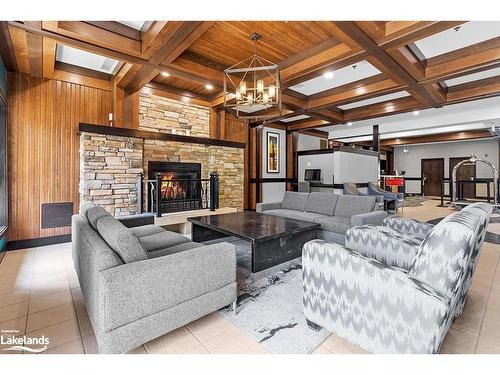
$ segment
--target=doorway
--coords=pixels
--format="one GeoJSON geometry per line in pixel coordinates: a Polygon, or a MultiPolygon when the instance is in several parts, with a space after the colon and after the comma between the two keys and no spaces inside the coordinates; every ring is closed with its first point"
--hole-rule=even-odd
{"type": "Polygon", "coordinates": [[[422,194],[425,196],[440,196],[441,192],[441,183],[444,177],[444,158],[434,158],[430,159],[421,159],[421,174],[422,178],[421,187],[422,194]]]}
{"type": "MultiPolygon", "coordinates": [[[[461,181],[475,179],[476,177],[476,165],[471,165],[463,164],[457,171],[456,180],[461,181]]],[[[476,185],[473,183],[464,183],[462,186],[463,199],[464,198],[474,199],[476,195],[476,185]]],[[[460,162],[464,160],[469,160],[471,157],[456,157],[449,159],[449,176],[451,182],[452,172],[454,167],[460,162]]],[[[452,195],[452,190],[454,187],[450,185],[450,195],[452,195]]]]}

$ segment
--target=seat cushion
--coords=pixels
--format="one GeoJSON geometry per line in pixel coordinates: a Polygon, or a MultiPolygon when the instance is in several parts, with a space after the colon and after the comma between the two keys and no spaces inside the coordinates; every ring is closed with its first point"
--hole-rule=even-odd
{"type": "Polygon", "coordinates": [[[134,236],[138,238],[155,234],[165,232],[165,229],[164,229],[159,226],[154,225],[150,224],[152,225],[147,225],[136,227],[130,228],[130,230],[133,234],[134,236]]]}
{"type": "Polygon", "coordinates": [[[286,191],[281,205],[281,209],[287,209],[301,211],[305,211],[306,204],[310,194],[308,193],[296,192],[286,191]]]}
{"type": "Polygon", "coordinates": [[[164,248],[149,252],[148,255],[149,258],[155,258],[165,256],[184,251],[189,250],[203,246],[202,244],[195,242],[188,242],[180,244],[173,246],[164,248]]]}
{"type": "Polygon", "coordinates": [[[97,230],[101,236],[108,244],[120,257],[125,263],[130,263],[142,260],[148,259],[146,252],[132,232],[116,219],[109,215],[97,219],[97,230]]]}
{"type": "Polygon", "coordinates": [[[277,209],[275,210],[269,210],[265,211],[265,215],[266,214],[283,217],[291,219],[300,220],[310,222],[314,222],[315,218],[325,217],[326,215],[319,214],[310,212],[304,212],[286,209],[277,209]]]}
{"type": "Polygon", "coordinates": [[[104,217],[112,217],[103,207],[97,206],[93,206],[95,207],[91,207],[86,211],[87,219],[88,221],[95,230],[97,230],[97,224],[98,220],[104,217]]]}
{"type": "Polygon", "coordinates": [[[337,201],[335,208],[334,215],[349,218],[354,215],[371,212],[374,209],[376,200],[374,196],[359,196],[339,195],[337,201]]]}
{"type": "Polygon", "coordinates": [[[349,218],[338,216],[321,216],[323,217],[316,218],[313,222],[321,224],[321,229],[323,230],[341,234],[345,234],[351,226],[351,219],[349,218]]]}
{"type": "Polygon", "coordinates": [[[316,213],[331,216],[333,216],[338,196],[337,194],[312,192],[309,197],[306,204],[305,211],[308,212],[316,213]]]}
{"type": "Polygon", "coordinates": [[[138,239],[143,248],[148,252],[154,251],[168,247],[170,247],[188,242],[191,240],[185,236],[178,233],[167,231],[165,230],[162,232],[146,236],[140,237],[138,239]]]}

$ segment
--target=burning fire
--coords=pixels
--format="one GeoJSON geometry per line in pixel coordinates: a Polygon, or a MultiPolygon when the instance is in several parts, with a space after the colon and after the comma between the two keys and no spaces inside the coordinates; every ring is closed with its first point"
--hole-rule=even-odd
{"type": "Polygon", "coordinates": [[[161,190],[161,194],[164,199],[186,199],[186,192],[183,187],[183,182],[175,182],[175,175],[172,173],[165,173],[162,178],[161,190]]]}

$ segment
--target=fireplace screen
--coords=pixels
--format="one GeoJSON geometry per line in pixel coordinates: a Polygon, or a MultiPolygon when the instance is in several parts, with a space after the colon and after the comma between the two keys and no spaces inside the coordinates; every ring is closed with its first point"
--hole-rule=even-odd
{"type": "MultiPolygon", "coordinates": [[[[160,194],[160,209],[162,213],[195,210],[205,208],[208,202],[207,190],[208,186],[207,180],[201,180],[201,164],[197,163],[165,162],[149,162],[148,167],[148,176],[149,180],[157,180],[161,177],[160,194]]],[[[157,193],[155,190],[157,185],[148,185],[148,211],[151,212],[156,208],[157,193]]]]}

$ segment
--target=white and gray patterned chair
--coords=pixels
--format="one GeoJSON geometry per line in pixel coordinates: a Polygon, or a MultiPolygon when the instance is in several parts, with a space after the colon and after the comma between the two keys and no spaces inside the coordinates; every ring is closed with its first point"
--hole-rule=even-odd
{"type": "MultiPolygon", "coordinates": [[[[309,324],[315,327],[322,327],[369,351],[377,353],[437,353],[452,322],[462,311],[491,213],[491,206],[483,204],[476,204],[447,217],[429,230],[424,239],[414,234],[423,234],[426,229],[414,223],[400,223],[402,228],[412,228],[411,233],[405,233],[386,226],[364,228],[369,235],[365,236],[363,246],[359,242],[355,247],[346,237],[346,243],[356,249],[317,240],[306,243],[303,250],[303,272],[304,312],[309,324]]],[[[354,228],[347,232],[359,230],[354,228]]]]}

